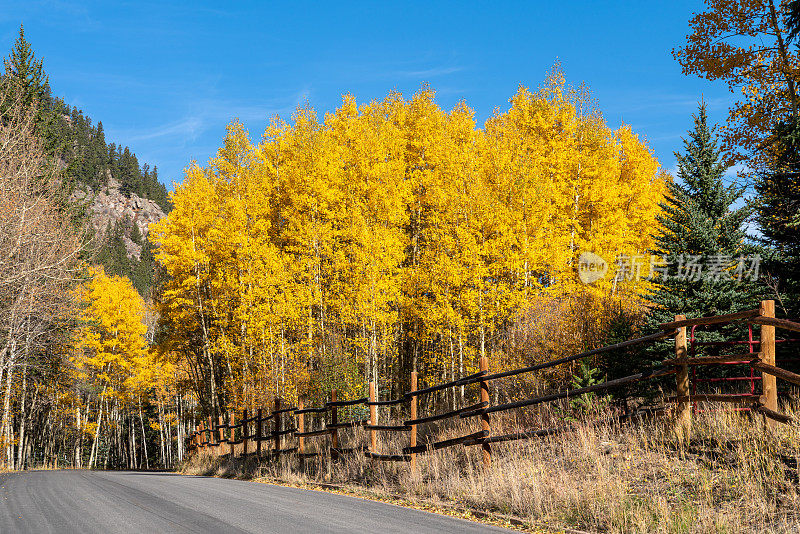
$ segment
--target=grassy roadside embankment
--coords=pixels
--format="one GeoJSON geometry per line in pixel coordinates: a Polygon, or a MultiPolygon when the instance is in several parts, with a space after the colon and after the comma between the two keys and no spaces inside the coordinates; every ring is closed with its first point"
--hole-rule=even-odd
{"type": "MultiPolygon", "coordinates": [[[[610,420],[599,423],[577,423],[574,431],[532,440],[493,444],[493,466],[487,471],[481,466],[480,447],[454,447],[418,456],[418,469],[412,473],[406,463],[374,462],[359,454],[347,454],[334,461],[324,458],[306,460],[302,470],[295,455],[288,455],[277,462],[196,456],[181,468],[182,473],[251,479],[293,485],[335,485],[339,490],[370,498],[391,499],[410,506],[448,509],[459,515],[469,508],[491,514],[501,523],[511,515],[533,530],[538,525],[564,529],[625,533],[762,532],[797,532],[800,525],[797,459],[800,455],[800,428],[780,424],[774,432],[767,429],[763,419],[738,412],[713,410],[696,414],[691,443],[685,444],[675,437],[669,418],[653,418],[626,426],[610,420]]],[[[407,437],[401,435],[380,441],[381,453],[399,453],[407,437]]],[[[437,430],[436,440],[470,433],[468,423],[461,422],[456,426],[437,430]]],[[[368,442],[362,429],[342,434],[343,448],[368,442]]],[[[325,437],[315,442],[325,447],[325,437]]]]}

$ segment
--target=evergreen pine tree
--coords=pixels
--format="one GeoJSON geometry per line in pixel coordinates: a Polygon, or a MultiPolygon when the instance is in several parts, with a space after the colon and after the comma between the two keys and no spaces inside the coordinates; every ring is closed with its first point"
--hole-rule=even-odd
{"type": "Polygon", "coordinates": [[[43,69],[43,61],[36,58],[29,42],[25,39],[23,26],[20,25],[19,35],[9,56],[3,60],[5,71],[3,77],[6,82],[10,83],[11,90],[15,97],[19,98],[25,108],[34,105],[41,109],[49,108],[50,98],[49,80],[43,69]]]}
{"type": "Polygon", "coordinates": [[[156,202],[165,212],[169,212],[172,208],[166,186],[161,183],[158,178],[158,169],[155,165],[150,174],[151,187],[150,188],[151,194],[150,198],[156,202]]]}
{"type": "Polygon", "coordinates": [[[95,263],[103,265],[106,270],[110,261],[110,247],[108,246],[109,238],[114,229],[110,221],[106,226],[105,230],[102,234],[98,232],[98,236],[102,236],[103,240],[95,250],[93,261],[95,263]]]}
{"type": "Polygon", "coordinates": [[[772,162],[771,169],[756,178],[755,189],[758,195],[754,200],[756,211],[756,218],[764,244],[768,247],[769,252],[765,266],[778,292],[778,304],[789,317],[800,317],[800,219],[800,137],[800,122],[796,119],[790,119],[776,127],[773,137],[773,142],[769,148],[772,162]]]}
{"type": "Polygon", "coordinates": [[[45,151],[49,154],[54,155],[63,155],[68,154],[72,147],[72,133],[68,123],[63,119],[64,115],[68,115],[68,110],[61,99],[57,98],[52,100],[48,113],[40,114],[41,121],[37,124],[37,131],[42,139],[45,151]]]}
{"type": "MultiPolygon", "coordinates": [[[[63,100],[51,96],[49,81],[43,67],[43,61],[37,58],[30,43],[25,38],[24,28],[20,26],[19,35],[10,53],[3,61],[4,68],[0,76],[0,83],[12,96],[0,105],[13,105],[18,98],[24,106],[35,112],[35,131],[42,140],[47,154],[67,166],[62,168],[62,177],[56,201],[63,214],[79,226],[85,223],[91,198],[77,202],[70,197],[77,185],[89,186],[96,191],[107,184],[108,171],[120,182],[123,192],[128,195],[135,194],[153,200],[167,212],[170,208],[166,187],[158,181],[157,168],[140,167],[137,157],[129,148],[106,143],[103,125],[99,121],[95,127],[90,118],[77,108],[66,105],[63,100]]],[[[141,262],[128,258],[124,235],[131,226],[130,221],[121,221],[114,225],[109,225],[95,259],[105,266],[106,273],[138,278],[137,289],[144,295],[152,284],[154,263],[150,246],[136,227],[131,228],[130,239],[143,246],[141,262]]],[[[0,120],[6,109],[0,107],[0,120]]]]}
{"type": "Polygon", "coordinates": [[[154,282],[155,262],[153,252],[153,245],[146,239],[143,245],[139,261],[134,264],[132,271],[132,282],[135,287],[143,298],[148,298],[152,286],[154,282]]]}
{"type": "Polygon", "coordinates": [[[747,206],[733,207],[743,199],[744,187],[734,184],[726,186],[723,181],[726,168],[721,159],[715,136],[708,126],[705,105],[701,103],[698,114],[694,116],[695,128],[684,141],[685,154],[676,154],[678,161],[678,180],[669,184],[669,197],[662,205],[663,213],[659,218],[662,228],[656,237],[657,249],[652,254],[666,258],[672,266],[667,273],[656,280],[658,287],[646,297],[654,305],[650,313],[651,322],[661,323],[671,321],[676,313],[691,317],[717,315],[737,312],[755,306],[755,285],[745,275],[740,282],[733,276],[741,258],[750,255],[756,251],[747,241],[744,223],[751,211],[747,206]],[[699,269],[693,269],[692,264],[698,265],[699,269]]]}
{"type": "MultiPolygon", "coordinates": [[[[666,269],[655,280],[656,288],[644,297],[652,304],[648,312],[646,332],[657,332],[659,324],[672,321],[677,314],[695,317],[727,314],[757,307],[759,286],[752,278],[755,273],[751,268],[760,261],[755,255],[757,249],[749,243],[743,224],[752,210],[748,207],[734,207],[743,200],[744,188],[738,184],[725,185],[723,179],[726,167],[722,161],[715,136],[708,125],[705,105],[701,104],[694,118],[694,128],[684,140],[685,153],[676,155],[678,162],[678,180],[670,183],[668,197],[662,205],[663,213],[659,218],[661,227],[656,236],[657,249],[651,253],[666,260],[666,269]]],[[[697,336],[707,341],[740,339],[746,331],[736,324],[718,328],[698,329],[697,336]]],[[[641,364],[651,364],[663,360],[670,350],[667,341],[648,348],[641,364]]]]}
{"type": "Polygon", "coordinates": [[[131,278],[133,269],[132,263],[127,254],[127,250],[124,240],[124,231],[127,221],[122,220],[113,225],[109,224],[106,230],[104,243],[97,257],[97,261],[102,264],[106,273],[110,276],[116,275],[131,278]]]}
{"type": "MultiPolygon", "coordinates": [[[[608,320],[601,345],[614,345],[641,336],[642,316],[621,306],[614,310],[608,320]]],[[[597,363],[604,376],[609,380],[631,375],[639,370],[638,357],[639,347],[633,346],[620,349],[607,353],[599,358],[597,363]]],[[[621,386],[610,391],[616,402],[628,412],[628,400],[632,389],[626,386],[621,386]]]]}
{"type": "Polygon", "coordinates": [[[130,234],[130,238],[132,242],[138,245],[143,246],[143,240],[141,232],[137,224],[132,222],[132,226],[130,234]]]}

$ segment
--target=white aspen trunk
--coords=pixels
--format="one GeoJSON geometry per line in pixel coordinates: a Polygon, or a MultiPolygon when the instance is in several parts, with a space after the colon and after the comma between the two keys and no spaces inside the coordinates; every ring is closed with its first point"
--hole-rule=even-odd
{"type": "Polygon", "coordinates": [[[483,357],[485,356],[485,319],[484,314],[483,297],[481,293],[479,300],[479,315],[481,324],[480,325],[480,356],[483,357]]]}
{"type": "MultiPolygon", "coordinates": [[[[210,344],[208,331],[205,319],[200,280],[200,266],[195,264],[194,268],[196,280],[195,288],[201,327],[203,335],[203,351],[209,365],[210,381],[209,386],[211,399],[211,407],[214,415],[218,414],[218,406],[215,379],[215,367],[213,357],[210,348],[210,344]]],[[[196,252],[196,239],[193,227],[192,229],[192,243],[193,251],[196,252]]]]}
{"type": "MultiPolygon", "coordinates": [[[[460,372],[463,377],[463,343],[462,332],[459,328],[458,340],[459,348],[459,366],[460,372]]],[[[461,390],[461,399],[463,403],[464,397],[464,388],[462,385],[461,390]]]]}
{"type": "Polygon", "coordinates": [[[376,385],[378,382],[378,360],[377,337],[377,328],[376,321],[372,318],[371,325],[371,362],[372,380],[376,385]]]}
{"type": "MultiPolygon", "coordinates": [[[[578,223],[578,217],[579,207],[582,166],[582,162],[579,157],[577,164],[576,181],[574,189],[573,210],[573,217],[570,241],[570,247],[571,255],[569,260],[569,264],[572,265],[575,253],[575,244],[576,230],[578,223]]],[[[581,130],[578,141],[578,148],[579,156],[582,154],[583,144],[582,146],[583,134],[581,130]]]]}
{"type": "MultiPolygon", "coordinates": [[[[118,439],[117,438],[119,430],[118,431],[109,436],[109,445],[106,449],[103,460],[103,468],[106,469],[108,468],[108,463],[113,441],[118,439]]],[[[105,409],[108,416],[110,422],[113,417],[117,423],[116,427],[119,429],[119,425],[118,418],[116,418],[116,406],[109,407],[107,398],[105,401],[105,409]]]]}
{"type": "MultiPolygon", "coordinates": [[[[450,354],[448,359],[450,364],[450,375],[449,380],[454,382],[456,373],[455,364],[455,360],[453,352],[452,341],[452,336],[449,335],[450,340],[449,345],[449,350],[450,354]]],[[[448,402],[452,408],[455,408],[457,401],[457,388],[452,388],[452,394],[448,395],[448,402]]]]}
{"type": "Polygon", "coordinates": [[[9,419],[10,413],[10,401],[14,367],[10,365],[6,372],[6,390],[4,396],[4,407],[2,423],[0,427],[6,443],[6,461],[5,465],[10,469],[14,468],[13,459],[13,442],[12,435],[10,431],[10,423],[9,419]]]}
{"type": "Polygon", "coordinates": [[[142,444],[143,452],[145,463],[145,468],[149,470],[149,458],[148,454],[145,430],[142,411],[141,400],[139,398],[139,418],[141,427],[142,437],[142,444]]]}
{"type": "Polygon", "coordinates": [[[27,365],[23,365],[22,390],[20,400],[20,419],[18,436],[17,459],[17,464],[16,469],[21,471],[24,467],[24,455],[25,435],[27,415],[26,412],[27,388],[27,365]]]}
{"type": "MultiPolygon", "coordinates": [[[[89,468],[93,469],[95,464],[98,447],[98,442],[100,433],[100,429],[102,422],[102,418],[104,406],[104,402],[105,394],[107,386],[104,386],[99,403],[99,410],[98,414],[97,423],[94,440],[90,454],[89,464],[89,468]]],[[[88,413],[87,418],[88,420],[88,413]]]]}
{"type": "Polygon", "coordinates": [[[135,425],[134,418],[130,418],[130,423],[128,430],[128,443],[129,451],[127,456],[128,460],[128,464],[130,468],[134,469],[138,469],[139,464],[137,455],[136,450],[136,430],[135,425]]]}
{"type": "MultiPolygon", "coordinates": [[[[372,375],[372,366],[373,364],[370,350],[366,350],[368,351],[363,351],[364,367],[364,382],[367,383],[369,382],[372,375]]],[[[367,335],[367,329],[365,319],[362,315],[359,318],[359,327],[361,339],[365,339],[367,335]]]]}
{"type": "Polygon", "coordinates": [[[81,446],[83,438],[83,429],[80,409],[77,405],[75,409],[76,413],[75,420],[76,418],[77,439],[75,439],[73,449],[73,463],[74,467],[79,468],[81,467],[80,462],[81,450],[81,446]]]}
{"type": "Polygon", "coordinates": [[[164,420],[162,416],[161,405],[160,400],[157,400],[157,410],[159,430],[159,439],[161,464],[166,466],[166,452],[165,448],[164,425],[164,420]]]}
{"type": "Polygon", "coordinates": [[[179,462],[183,460],[184,452],[184,443],[183,439],[184,435],[184,415],[181,409],[182,403],[182,399],[179,394],[176,398],[176,415],[178,423],[177,430],[178,433],[176,446],[177,450],[177,459],[179,462]]]}

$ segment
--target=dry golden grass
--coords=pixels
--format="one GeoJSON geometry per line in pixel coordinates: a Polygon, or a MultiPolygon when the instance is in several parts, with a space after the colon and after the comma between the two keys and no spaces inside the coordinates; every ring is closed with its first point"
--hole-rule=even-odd
{"type": "MultiPolygon", "coordinates": [[[[624,426],[607,417],[600,423],[579,423],[569,432],[538,439],[493,444],[493,467],[487,471],[481,466],[480,447],[455,447],[418,456],[418,469],[412,473],[406,463],[372,462],[360,454],[348,454],[335,461],[323,458],[307,460],[302,469],[295,455],[287,455],[279,461],[235,460],[197,456],[182,469],[187,473],[247,478],[260,476],[289,483],[331,483],[367,489],[376,494],[400,494],[412,501],[454,503],[473,508],[507,514],[538,524],[603,532],[635,533],[754,532],[797,532],[800,528],[797,460],[800,456],[800,427],[781,425],[771,432],[761,418],[739,412],[714,410],[695,415],[691,443],[682,443],[675,437],[669,417],[653,418],[624,426]]],[[[407,442],[407,435],[382,434],[381,453],[397,453],[407,442]]],[[[458,421],[457,426],[437,430],[436,440],[473,432],[475,423],[458,421]]],[[[369,442],[362,429],[340,433],[345,447],[369,442]]],[[[327,438],[307,439],[308,449],[316,443],[327,447],[327,438]]]]}

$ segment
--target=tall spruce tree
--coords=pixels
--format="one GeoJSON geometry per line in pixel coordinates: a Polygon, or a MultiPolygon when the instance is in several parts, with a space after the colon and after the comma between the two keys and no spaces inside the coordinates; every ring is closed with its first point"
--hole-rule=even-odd
{"type": "MultiPolygon", "coordinates": [[[[647,318],[647,331],[656,331],[660,323],[669,322],[678,314],[694,317],[728,314],[755,307],[759,299],[759,284],[753,279],[760,262],[756,247],[751,244],[743,225],[752,210],[742,202],[745,188],[738,184],[725,185],[723,178],[726,171],[714,133],[709,127],[705,104],[700,104],[698,113],[694,116],[694,128],[684,140],[684,154],[675,153],[678,163],[677,179],[669,184],[668,197],[662,205],[661,226],[656,236],[656,249],[651,253],[666,260],[655,280],[656,287],[644,297],[651,303],[647,318]]],[[[697,335],[706,341],[739,339],[746,333],[739,325],[699,330],[697,335]]],[[[641,364],[650,364],[663,360],[670,350],[666,342],[652,347],[643,356],[641,364]]]]}
{"type": "Polygon", "coordinates": [[[25,107],[36,106],[41,109],[49,108],[50,100],[50,93],[49,80],[43,69],[43,61],[36,58],[31,46],[24,36],[24,27],[20,24],[19,35],[9,56],[4,59],[4,81],[10,84],[10,88],[15,97],[19,98],[25,107]]]}
{"type": "Polygon", "coordinates": [[[153,246],[148,239],[143,244],[139,261],[132,266],[131,279],[134,286],[143,298],[149,298],[151,289],[153,285],[156,268],[153,252],[153,246]]]}
{"type": "Polygon", "coordinates": [[[722,160],[715,135],[708,126],[706,104],[701,104],[694,118],[694,128],[684,140],[685,153],[676,155],[678,162],[678,179],[668,184],[669,194],[662,206],[663,213],[659,218],[661,228],[656,237],[657,248],[652,253],[667,259],[667,267],[656,280],[657,288],[646,296],[653,305],[649,314],[652,322],[666,322],[673,319],[675,314],[684,314],[691,317],[726,314],[753,307],[756,296],[756,285],[751,279],[754,272],[743,272],[755,267],[753,257],[756,251],[749,241],[743,225],[752,210],[746,205],[735,207],[736,203],[742,203],[745,187],[737,184],[725,185],[723,178],[727,169],[722,160]]]}
{"type": "Polygon", "coordinates": [[[764,268],[768,273],[773,291],[783,312],[792,317],[800,317],[800,122],[795,117],[778,125],[775,129],[771,145],[769,147],[771,164],[769,170],[756,178],[755,187],[757,194],[754,200],[757,221],[761,235],[761,241],[769,248],[764,268]]]}

